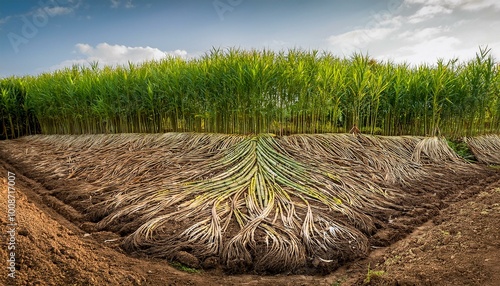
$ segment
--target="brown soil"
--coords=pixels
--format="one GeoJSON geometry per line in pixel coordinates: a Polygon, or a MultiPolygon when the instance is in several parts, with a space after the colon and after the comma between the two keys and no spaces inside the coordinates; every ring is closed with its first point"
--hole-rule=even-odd
{"type": "MultiPolygon", "coordinates": [[[[16,176],[16,219],[18,224],[16,230],[16,279],[8,278],[8,267],[2,266],[0,284],[5,285],[361,285],[365,284],[378,285],[498,285],[500,278],[500,231],[498,227],[500,220],[500,171],[492,169],[470,177],[450,177],[450,185],[440,186],[433,197],[426,198],[419,206],[412,208],[379,229],[371,238],[372,251],[366,259],[350,262],[333,272],[322,276],[290,275],[261,276],[257,275],[227,275],[216,269],[191,273],[174,268],[165,260],[149,258],[139,254],[127,254],[118,246],[122,238],[118,234],[105,231],[97,231],[93,223],[85,221],[79,212],[52,195],[45,187],[49,183],[33,180],[28,167],[0,160],[0,186],[1,192],[0,209],[7,210],[7,171],[14,172],[16,176]]],[[[6,212],[0,216],[2,227],[2,238],[5,243],[9,238],[6,212]]],[[[0,248],[0,259],[6,266],[8,257],[7,243],[0,248]]],[[[178,259],[189,263],[190,257],[187,253],[178,259]]]]}

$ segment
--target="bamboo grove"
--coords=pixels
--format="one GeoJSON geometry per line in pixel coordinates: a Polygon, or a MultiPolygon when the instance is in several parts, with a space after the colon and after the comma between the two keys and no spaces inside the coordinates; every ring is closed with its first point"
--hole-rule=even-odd
{"type": "Polygon", "coordinates": [[[97,62],[86,66],[77,66],[35,76],[5,78],[0,80],[0,129],[2,138],[11,138],[29,134],[135,133],[184,132],[209,132],[233,134],[266,133],[284,134],[346,132],[355,124],[365,133],[388,135],[443,135],[454,137],[500,132],[500,66],[491,55],[489,48],[481,48],[474,59],[465,62],[440,60],[434,65],[423,64],[416,66],[376,61],[367,55],[357,54],[342,59],[326,52],[295,50],[277,52],[266,50],[243,50],[231,48],[226,50],[214,49],[200,57],[189,59],[171,57],[158,61],[115,67],[98,67],[97,62]]]}

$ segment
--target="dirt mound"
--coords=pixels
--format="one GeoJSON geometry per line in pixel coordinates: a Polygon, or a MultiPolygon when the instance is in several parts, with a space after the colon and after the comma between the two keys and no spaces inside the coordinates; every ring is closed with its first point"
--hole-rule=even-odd
{"type": "MultiPolygon", "coordinates": [[[[19,172],[11,167],[7,167],[2,163],[0,169],[1,175],[6,174],[7,170],[16,174],[16,218],[18,225],[16,229],[16,247],[13,251],[16,258],[16,270],[15,279],[6,276],[5,267],[2,267],[2,279],[8,279],[3,285],[14,285],[14,281],[19,285],[108,285],[130,284],[134,281],[142,279],[133,269],[123,270],[114,258],[121,256],[118,252],[102,244],[96,243],[96,239],[92,238],[56,212],[46,206],[40,197],[35,193],[36,189],[41,188],[37,183],[26,178],[19,172]]],[[[3,176],[0,186],[3,198],[7,197],[7,178],[3,176]]],[[[7,248],[3,246],[0,253],[2,261],[7,261],[7,248]]],[[[2,215],[1,220],[3,226],[9,228],[6,216],[2,215]]],[[[6,200],[1,200],[2,209],[7,209],[6,200]]]]}
{"type": "Polygon", "coordinates": [[[470,186],[463,191],[464,195],[463,200],[459,201],[440,211],[439,215],[420,226],[407,237],[373,256],[370,272],[367,268],[367,276],[358,280],[357,284],[361,285],[370,280],[369,285],[497,285],[500,280],[500,230],[497,225],[500,220],[500,181],[496,178],[488,178],[476,186],[470,186]]]}

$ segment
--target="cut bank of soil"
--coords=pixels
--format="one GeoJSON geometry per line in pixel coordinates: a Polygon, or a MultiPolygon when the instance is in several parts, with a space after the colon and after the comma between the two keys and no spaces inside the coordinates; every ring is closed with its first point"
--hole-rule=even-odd
{"type": "MultiPolygon", "coordinates": [[[[7,171],[16,173],[16,217],[18,225],[16,229],[16,279],[7,278],[7,267],[2,267],[1,275],[5,285],[361,285],[365,284],[378,285],[497,285],[500,280],[500,231],[498,227],[500,220],[500,172],[491,172],[485,177],[459,182],[450,182],[450,193],[455,194],[436,204],[410,210],[408,217],[397,218],[392,223],[394,229],[404,229],[400,232],[391,231],[391,226],[373,236],[372,241],[383,245],[394,244],[374,249],[366,259],[348,263],[334,272],[324,276],[286,275],[267,276],[247,275],[225,275],[218,270],[195,273],[189,273],[178,270],[169,265],[167,261],[125,254],[118,246],[119,235],[108,232],[86,232],[93,230],[89,224],[78,222],[78,212],[50,195],[41,195],[48,193],[39,183],[28,178],[28,172],[1,161],[0,166],[0,186],[2,197],[7,199],[7,171]],[[411,224],[421,224],[413,232],[411,224]],[[66,217],[77,220],[71,222],[66,217]]],[[[6,232],[8,228],[7,216],[0,217],[3,228],[2,235],[4,242],[8,239],[6,232]]],[[[6,243],[0,250],[0,259],[6,263],[8,256],[6,243]]],[[[0,203],[3,210],[7,209],[7,202],[4,198],[0,203]]]]}

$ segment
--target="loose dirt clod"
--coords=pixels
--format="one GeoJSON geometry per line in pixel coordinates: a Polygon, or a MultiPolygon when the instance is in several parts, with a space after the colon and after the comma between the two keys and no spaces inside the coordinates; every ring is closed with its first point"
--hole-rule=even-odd
{"type": "Polygon", "coordinates": [[[200,263],[198,258],[197,258],[193,255],[187,252],[183,251],[180,251],[175,254],[175,256],[176,260],[185,265],[191,268],[198,268],[200,267],[200,263]]]}

